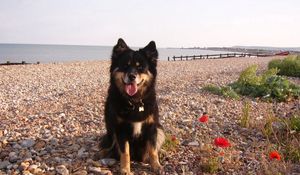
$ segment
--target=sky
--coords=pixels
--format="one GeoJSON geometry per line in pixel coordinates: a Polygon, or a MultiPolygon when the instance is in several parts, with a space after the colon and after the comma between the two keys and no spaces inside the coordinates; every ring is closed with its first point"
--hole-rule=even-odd
{"type": "Polygon", "coordinates": [[[240,45],[247,46],[300,47],[300,0],[122,0],[26,0],[0,0],[0,43],[58,44],[85,45],[106,45],[111,46],[116,44],[118,38],[123,38],[129,46],[145,46],[149,41],[154,40],[158,47],[210,47],[214,46],[225,47],[240,45]]]}

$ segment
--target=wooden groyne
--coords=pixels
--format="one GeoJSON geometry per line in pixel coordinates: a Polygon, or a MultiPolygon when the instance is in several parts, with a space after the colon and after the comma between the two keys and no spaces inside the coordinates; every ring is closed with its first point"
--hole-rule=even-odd
{"type": "Polygon", "coordinates": [[[192,60],[209,59],[221,59],[225,58],[242,57],[263,57],[272,56],[274,55],[264,54],[260,54],[242,53],[226,53],[224,54],[218,54],[196,55],[182,56],[178,56],[168,57],[168,61],[185,61],[192,60]]]}
{"type": "Polygon", "coordinates": [[[28,63],[24,61],[20,62],[12,62],[8,61],[5,63],[0,63],[0,66],[7,65],[22,65],[35,64],[40,64],[40,62],[34,63],[28,63]]]}

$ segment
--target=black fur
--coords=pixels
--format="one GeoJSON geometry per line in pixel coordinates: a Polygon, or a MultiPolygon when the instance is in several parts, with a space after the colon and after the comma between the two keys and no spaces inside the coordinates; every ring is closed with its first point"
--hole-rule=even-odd
{"type": "Polygon", "coordinates": [[[155,85],[157,73],[157,68],[156,70],[158,54],[156,47],[155,42],[151,41],[147,46],[137,51],[130,49],[122,39],[119,39],[117,44],[113,49],[110,71],[110,85],[108,90],[108,94],[105,105],[105,121],[107,132],[102,138],[100,144],[101,150],[104,150],[102,157],[111,157],[119,159],[120,155],[120,151],[124,153],[124,145],[127,140],[130,146],[130,156],[131,160],[142,161],[148,156],[147,144],[149,144],[155,148],[159,149],[162,144],[158,132],[163,130],[159,122],[159,113],[156,98],[155,85]],[[138,91],[133,97],[128,95],[122,90],[122,86],[115,74],[124,75],[131,71],[143,76],[146,77],[138,91]],[[133,136],[133,122],[142,122],[141,133],[137,136],[133,136]],[[143,106],[144,111],[139,111],[140,106],[143,106]],[[141,66],[136,66],[137,63],[141,66]]]}

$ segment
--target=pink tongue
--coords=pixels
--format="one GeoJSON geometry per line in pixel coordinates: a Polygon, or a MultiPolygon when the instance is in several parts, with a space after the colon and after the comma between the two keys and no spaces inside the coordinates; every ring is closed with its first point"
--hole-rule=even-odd
{"type": "Polygon", "coordinates": [[[126,93],[130,96],[132,96],[136,94],[137,92],[137,84],[136,83],[132,83],[130,84],[126,84],[125,87],[126,93]]]}

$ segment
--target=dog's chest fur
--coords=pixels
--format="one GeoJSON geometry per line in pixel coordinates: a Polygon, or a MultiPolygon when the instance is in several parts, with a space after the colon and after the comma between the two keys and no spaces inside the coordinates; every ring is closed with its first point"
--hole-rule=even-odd
{"type": "Polygon", "coordinates": [[[141,134],[142,130],[142,128],[143,122],[133,122],[131,123],[132,127],[132,136],[137,137],[141,134]]]}
{"type": "Polygon", "coordinates": [[[127,132],[130,136],[134,138],[138,138],[141,134],[142,135],[144,125],[147,123],[147,120],[149,117],[144,120],[140,121],[132,121],[128,122],[125,118],[125,121],[124,118],[118,117],[119,127],[123,128],[122,129],[121,133],[122,132],[127,132]]]}

